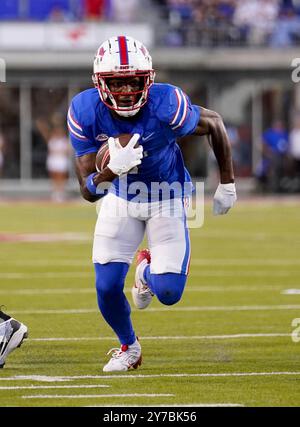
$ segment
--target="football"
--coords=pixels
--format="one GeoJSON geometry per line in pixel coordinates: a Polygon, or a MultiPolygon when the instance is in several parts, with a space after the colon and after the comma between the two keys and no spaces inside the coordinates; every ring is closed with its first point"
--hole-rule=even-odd
{"type": "MultiPolygon", "coordinates": [[[[96,158],[96,169],[99,173],[100,172],[108,165],[110,158],[108,142],[107,142],[102,145],[97,153],[96,158]]],[[[133,135],[131,134],[121,134],[115,137],[116,140],[118,138],[120,144],[124,147],[126,146],[133,135]]]]}

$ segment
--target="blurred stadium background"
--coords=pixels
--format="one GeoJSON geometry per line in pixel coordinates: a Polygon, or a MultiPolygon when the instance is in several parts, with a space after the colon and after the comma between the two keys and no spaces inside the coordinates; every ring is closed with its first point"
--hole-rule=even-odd
{"type": "MultiPolygon", "coordinates": [[[[30,331],[28,342],[10,356],[1,374],[0,406],[127,405],[210,404],[214,405],[299,406],[299,333],[296,329],[300,306],[299,220],[300,164],[300,87],[297,70],[300,40],[300,0],[0,0],[0,66],[5,64],[7,78],[0,85],[0,301],[6,310],[27,325],[30,331]],[[101,376],[107,350],[118,344],[99,314],[93,284],[94,277],[91,256],[92,234],[96,217],[95,206],[81,200],[72,160],[69,165],[64,197],[58,197],[53,191],[47,168],[49,140],[57,138],[69,144],[65,118],[70,100],[77,92],[90,87],[94,52],[106,38],[119,34],[128,34],[144,42],[152,54],[158,82],[168,82],[181,86],[196,104],[216,110],[223,116],[232,144],[239,201],[227,216],[214,218],[211,213],[212,196],[218,181],[215,159],[206,141],[195,137],[182,139],[180,143],[189,169],[195,180],[204,180],[207,199],[204,228],[191,231],[193,252],[188,286],[178,306],[167,308],[154,301],[150,309],[142,313],[133,310],[133,319],[143,344],[145,362],[134,378],[101,376]],[[111,396],[102,396],[99,381],[107,386],[111,396]],[[59,386],[67,374],[71,387],[59,386]],[[51,199],[68,203],[48,203],[51,199]]],[[[135,272],[132,267],[125,284],[128,297],[135,272]]]]}
{"type": "MultiPolygon", "coordinates": [[[[299,111],[300,107],[300,85],[292,82],[292,60],[299,55],[300,33],[300,2],[295,0],[44,0],[0,0],[0,56],[6,63],[6,83],[1,83],[0,98],[0,191],[2,196],[7,195],[49,197],[51,190],[46,166],[47,158],[47,141],[60,118],[63,125],[70,99],[79,91],[91,87],[92,61],[95,50],[101,42],[110,36],[123,33],[136,37],[147,45],[152,54],[158,81],[167,81],[180,86],[188,93],[194,102],[217,111],[223,116],[230,136],[240,191],[287,193],[299,193],[300,133],[299,111]]],[[[216,181],[215,160],[206,145],[187,138],[181,142],[187,164],[192,175],[205,180],[207,190],[214,188],[216,181]]],[[[67,197],[78,195],[72,162],[70,162],[67,197]]]]}

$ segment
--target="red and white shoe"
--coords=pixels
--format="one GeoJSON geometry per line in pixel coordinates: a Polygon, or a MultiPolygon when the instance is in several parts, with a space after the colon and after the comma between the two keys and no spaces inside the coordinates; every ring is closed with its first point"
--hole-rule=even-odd
{"type": "Polygon", "coordinates": [[[137,252],[137,264],[135,276],[135,283],[132,289],[132,295],[133,301],[135,305],[138,309],[145,309],[151,302],[154,295],[148,286],[145,280],[143,275],[145,268],[151,261],[151,257],[149,249],[144,249],[137,252]]]}
{"type": "Polygon", "coordinates": [[[113,351],[112,357],[109,361],[103,368],[103,372],[115,372],[126,371],[132,368],[136,369],[140,366],[142,362],[142,358],[141,347],[137,338],[136,341],[131,345],[127,345],[123,344],[120,349],[116,348],[111,349],[107,354],[109,354],[113,351]]]}

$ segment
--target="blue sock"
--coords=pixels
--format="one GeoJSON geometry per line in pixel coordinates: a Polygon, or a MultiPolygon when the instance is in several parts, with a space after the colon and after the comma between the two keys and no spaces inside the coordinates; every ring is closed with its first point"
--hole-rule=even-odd
{"type": "Polygon", "coordinates": [[[96,285],[98,305],[101,312],[104,318],[114,331],[118,337],[121,344],[125,344],[130,345],[134,343],[136,339],[130,317],[131,309],[123,291],[125,279],[129,266],[127,263],[115,262],[111,262],[106,264],[94,264],[96,276],[96,285]]]}
{"type": "Polygon", "coordinates": [[[178,273],[150,274],[150,265],[147,265],[144,271],[144,277],[148,285],[152,292],[156,295],[160,302],[166,305],[172,305],[178,302],[181,298],[185,285],[187,279],[187,275],[178,273]]]}

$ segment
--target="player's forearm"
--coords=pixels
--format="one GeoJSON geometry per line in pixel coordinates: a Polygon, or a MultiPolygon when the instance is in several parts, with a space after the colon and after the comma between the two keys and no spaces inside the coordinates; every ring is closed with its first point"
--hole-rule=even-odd
{"type": "Polygon", "coordinates": [[[100,197],[98,196],[93,196],[89,191],[86,186],[80,186],[80,191],[83,198],[88,201],[92,203],[98,201],[100,197]]]}
{"type": "Polygon", "coordinates": [[[96,174],[94,178],[94,182],[97,186],[101,183],[109,182],[109,183],[113,181],[117,176],[117,175],[112,172],[109,167],[105,167],[103,171],[99,173],[96,174]]]}
{"type": "Polygon", "coordinates": [[[107,192],[110,186],[112,181],[116,178],[117,174],[116,176],[107,166],[104,170],[98,173],[93,173],[82,182],[80,186],[82,195],[87,201],[91,202],[95,202],[104,196],[107,192]]]}
{"type": "Polygon", "coordinates": [[[223,184],[234,182],[234,173],[233,169],[230,142],[221,116],[216,112],[199,106],[200,112],[200,117],[198,125],[194,131],[194,135],[207,135],[210,144],[213,150],[219,166],[220,174],[220,182],[223,184]]]}
{"type": "Polygon", "coordinates": [[[209,139],[216,158],[217,160],[220,172],[220,182],[224,184],[234,182],[234,173],[233,169],[231,149],[229,139],[224,125],[221,117],[218,117],[210,127],[210,132],[208,136],[209,139]]]}

